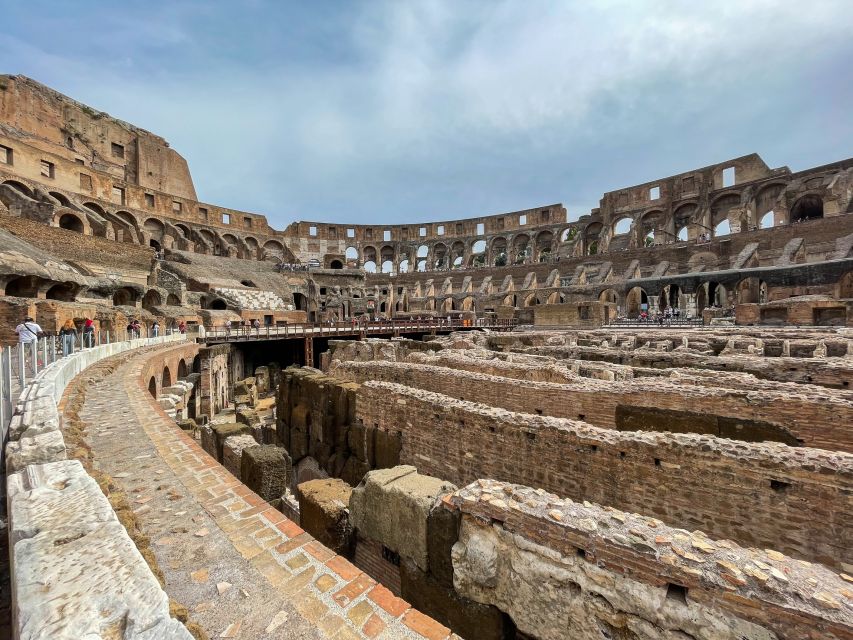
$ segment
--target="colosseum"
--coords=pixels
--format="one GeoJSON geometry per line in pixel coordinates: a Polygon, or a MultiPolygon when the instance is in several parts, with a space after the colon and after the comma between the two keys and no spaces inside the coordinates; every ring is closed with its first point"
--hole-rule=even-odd
{"type": "Polygon", "coordinates": [[[164,139],[19,75],[0,77],[0,406],[5,474],[2,626],[14,639],[325,638],[512,640],[851,640],[853,628],[853,157],[800,171],[769,167],[756,153],[602,194],[599,206],[576,218],[560,202],[463,219],[380,225],[297,221],[278,231],[261,215],[199,201],[188,164],[164,139]]]}

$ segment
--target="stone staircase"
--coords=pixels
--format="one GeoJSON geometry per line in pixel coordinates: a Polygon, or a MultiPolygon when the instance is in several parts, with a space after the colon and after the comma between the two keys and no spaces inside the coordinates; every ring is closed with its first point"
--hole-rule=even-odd
{"type": "Polygon", "coordinates": [[[282,310],[288,308],[283,299],[276,293],[268,291],[249,289],[221,288],[213,288],[214,292],[230,302],[235,306],[241,309],[262,310],[282,310]]]}

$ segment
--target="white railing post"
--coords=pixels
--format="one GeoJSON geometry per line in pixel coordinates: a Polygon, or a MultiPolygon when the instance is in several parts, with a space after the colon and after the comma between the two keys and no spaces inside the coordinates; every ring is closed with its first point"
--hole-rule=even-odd
{"type": "Polygon", "coordinates": [[[32,350],[33,377],[35,378],[38,373],[38,340],[34,340],[36,341],[31,342],[32,347],[31,352],[32,350]]]}

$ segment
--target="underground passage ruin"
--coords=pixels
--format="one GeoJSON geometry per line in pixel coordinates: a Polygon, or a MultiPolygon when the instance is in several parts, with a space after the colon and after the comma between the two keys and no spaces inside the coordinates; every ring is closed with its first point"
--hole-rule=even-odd
{"type": "Polygon", "coordinates": [[[853,637],[853,565],[851,535],[853,476],[853,159],[801,171],[769,167],[755,154],[603,194],[600,206],[572,222],[560,203],[476,218],[386,226],[298,221],[275,231],[263,216],[200,202],[186,162],[158,136],[90,109],[24,76],[4,76],[0,114],[0,273],[3,345],[15,343],[14,325],[31,315],[50,337],[69,319],[79,329],[91,318],[97,343],[45,367],[3,404],[12,631],[15,638],[340,638],[698,640],[846,639],[853,637]],[[142,336],[127,342],[125,326],[134,318],[142,322],[142,336]],[[34,100],[42,106],[38,120],[27,109],[34,100]],[[637,320],[670,310],[658,323],[637,320]]]}

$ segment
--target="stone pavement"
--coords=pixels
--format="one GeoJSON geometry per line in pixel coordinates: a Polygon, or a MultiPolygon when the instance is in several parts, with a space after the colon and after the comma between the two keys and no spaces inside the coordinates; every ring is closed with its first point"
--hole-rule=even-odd
{"type": "Polygon", "coordinates": [[[108,360],[83,374],[92,377],[79,415],[87,428],[85,439],[93,454],[95,467],[111,476],[120,488],[126,491],[143,532],[150,538],[151,546],[165,578],[165,589],[170,597],[189,608],[190,620],[200,625],[211,638],[298,638],[302,639],[401,638],[440,640],[452,637],[449,630],[414,609],[343,558],[335,555],[247,488],[207,454],[156,405],[140,380],[144,362],[166,348],[133,355],[107,376],[108,360]]]}

